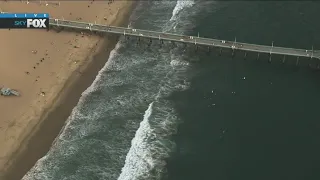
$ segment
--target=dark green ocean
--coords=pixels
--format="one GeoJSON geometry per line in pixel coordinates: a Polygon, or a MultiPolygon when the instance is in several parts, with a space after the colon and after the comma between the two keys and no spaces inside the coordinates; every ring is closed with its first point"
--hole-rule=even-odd
{"type": "MultiPolygon", "coordinates": [[[[171,95],[177,110],[183,121],[178,130],[178,134],[174,138],[179,151],[168,162],[169,180],[272,180],[316,180],[320,179],[320,120],[319,116],[320,84],[320,73],[305,67],[302,63],[295,67],[296,58],[290,58],[285,64],[281,64],[282,57],[272,57],[272,64],[268,63],[268,56],[256,60],[257,53],[249,53],[245,61],[242,54],[238,52],[232,60],[230,51],[220,57],[214,51],[210,55],[197,53],[199,61],[192,71],[196,72],[192,79],[189,90],[171,95]]],[[[214,5],[217,10],[199,16],[193,35],[200,31],[200,35],[213,38],[223,38],[229,40],[234,40],[236,35],[237,41],[269,45],[274,41],[274,45],[279,46],[307,49],[311,49],[313,45],[316,49],[320,49],[320,3],[314,2],[290,2],[286,1],[268,2],[240,1],[230,2],[217,1],[214,5]]],[[[305,58],[299,62],[310,60],[305,58]]]]}

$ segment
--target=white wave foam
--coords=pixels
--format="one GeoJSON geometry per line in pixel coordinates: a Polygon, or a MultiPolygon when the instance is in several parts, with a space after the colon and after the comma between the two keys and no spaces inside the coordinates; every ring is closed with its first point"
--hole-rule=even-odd
{"type": "Polygon", "coordinates": [[[163,172],[165,172],[165,166],[166,164],[164,160],[169,157],[169,153],[173,150],[174,144],[168,140],[168,136],[176,132],[177,122],[176,124],[177,118],[168,107],[163,107],[161,103],[159,107],[154,107],[154,102],[150,103],[148,108],[145,112],[143,120],[140,124],[140,126],[136,133],[135,137],[132,140],[131,147],[126,157],[125,164],[119,177],[118,180],[160,180],[163,175],[163,172]]]}
{"type": "MultiPolygon", "coordinates": [[[[180,54],[172,50],[169,56],[163,57],[166,59],[170,59],[170,69],[163,80],[160,84],[159,90],[155,98],[154,102],[151,103],[145,112],[144,117],[140,124],[140,126],[136,132],[135,136],[132,140],[131,145],[126,157],[125,162],[118,180],[160,180],[165,173],[166,170],[165,165],[166,165],[165,160],[174,149],[175,144],[170,139],[172,134],[176,133],[179,121],[178,117],[175,113],[173,108],[169,105],[167,101],[161,103],[158,101],[164,101],[162,98],[169,95],[172,91],[182,91],[187,89],[190,85],[186,80],[186,75],[185,73],[189,66],[188,62],[181,60],[180,54]]],[[[169,22],[166,22],[165,27],[160,27],[166,30],[172,30],[172,28],[176,29],[177,22],[170,22],[170,21],[175,19],[179,12],[186,7],[190,7],[195,3],[192,1],[178,1],[173,11],[173,14],[169,22]]]]}
{"type": "MultiPolygon", "coordinates": [[[[170,50],[171,58],[165,50],[158,50],[153,53],[160,51],[159,56],[155,57],[149,53],[145,52],[143,54],[132,53],[124,59],[118,50],[123,45],[120,40],[110,54],[108,61],[105,65],[99,72],[92,85],[83,92],[79,102],[72,112],[59,136],[47,155],[40,159],[22,180],[35,180],[64,179],[74,179],[81,180],[88,177],[81,174],[70,174],[63,172],[69,161],[76,156],[84,147],[89,146],[83,138],[93,133],[102,133],[96,130],[96,119],[100,119],[97,113],[105,113],[103,117],[110,123],[110,128],[113,120],[124,119],[124,124],[119,130],[114,127],[107,132],[116,131],[111,135],[119,140],[115,143],[109,139],[105,142],[106,147],[97,148],[112,158],[105,160],[106,164],[102,165],[103,169],[98,174],[105,172],[104,179],[113,179],[126,180],[143,179],[147,180],[158,179],[163,173],[165,165],[164,159],[168,157],[173,148],[173,144],[169,139],[171,134],[176,132],[178,119],[170,105],[163,103],[159,103],[163,97],[176,90],[183,90],[188,88],[189,84],[185,81],[181,83],[186,78],[184,73],[189,64],[179,59],[180,54],[175,57],[171,55],[176,53],[170,50]],[[89,109],[85,106],[92,106],[91,102],[86,101],[91,95],[100,90],[104,90],[105,87],[110,89],[110,96],[100,101],[107,101],[101,104],[102,108],[98,107],[89,109]],[[132,116],[119,116],[121,115],[136,111],[136,115],[141,112],[136,109],[155,98],[154,102],[150,104],[145,113],[143,120],[139,119],[132,119],[132,116]],[[125,95],[118,95],[122,85],[131,84],[133,84],[135,89],[125,89],[125,95]],[[107,70],[117,71],[116,76],[111,73],[106,73],[107,70]],[[150,62],[156,62],[155,66],[145,66],[150,62]],[[129,141],[135,132],[135,136],[132,140],[131,148],[129,141]],[[119,171],[122,166],[122,172],[119,177],[119,171]],[[113,92],[113,87],[120,87],[113,92]],[[139,71],[144,75],[136,75],[139,71]],[[139,121],[141,127],[137,127],[139,121]],[[121,164],[125,161],[125,165],[121,164]],[[128,154],[127,150],[130,147],[128,154]]],[[[189,2],[177,2],[173,15],[177,15],[189,2]]],[[[78,167],[98,165],[87,161],[78,167]]],[[[82,157],[77,158],[91,158],[88,154],[80,152],[82,157]]],[[[84,175],[88,169],[83,169],[84,175]]],[[[163,26],[163,24],[157,24],[157,26],[163,26]]]]}
{"type": "Polygon", "coordinates": [[[191,7],[196,3],[192,0],[178,0],[176,6],[174,8],[172,14],[172,18],[171,16],[170,21],[175,20],[176,20],[177,16],[181,10],[182,10],[187,7],[191,7]]]}
{"type": "Polygon", "coordinates": [[[145,140],[149,136],[151,135],[150,127],[148,123],[148,119],[152,113],[152,109],[153,103],[154,102],[150,103],[148,108],[145,112],[143,121],[140,123],[140,127],[139,128],[136,132],[136,134],[132,141],[132,145],[128,153],[125,161],[125,165],[122,170],[122,172],[119,177],[118,180],[133,180],[139,178],[137,177],[146,176],[143,174],[148,173],[148,167],[149,166],[153,167],[153,163],[151,160],[150,155],[151,153],[145,140]],[[142,159],[142,161],[139,160],[142,159]]]}
{"type": "MultiPolygon", "coordinates": [[[[110,65],[117,54],[118,49],[122,46],[121,45],[120,40],[116,45],[114,49],[111,51],[107,62],[104,66],[99,72],[92,84],[82,93],[78,103],[73,109],[64,126],[61,130],[60,133],[54,141],[51,148],[49,152],[53,150],[58,146],[57,141],[59,140],[66,141],[71,138],[73,140],[78,139],[84,136],[88,131],[88,129],[84,129],[84,128],[79,129],[78,138],[72,134],[68,133],[69,131],[74,129],[75,127],[71,125],[71,122],[76,119],[80,117],[84,117],[84,115],[81,111],[81,106],[85,100],[85,98],[99,86],[99,82],[101,79],[102,74],[103,74],[110,65]]],[[[49,179],[49,174],[48,174],[44,171],[42,171],[43,163],[45,163],[49,153],[47,153],[47,154],[38,160],[34,166],[23,178],[23,180],[34,180],[36,174],[36,177],[40,177],[41,180],[48,179],[49,179]]],[[[71,146],[65,151],[65,155],[72,154],[75,152],[75,148],[71,146]]],[[[54,169],[55,165],[49,165],[54,169]]],[[[84,125],[87,127],[89,126],[84,125]]]]}
{"type": "Polygon", "coordinates": [[[188,62],[180,60],[172,60],[170,63],[170,65],[174,67],[175,66],[187,66],[190,64],[188,62]]]}
{"type": "MultiPolygon", "coordinates": [[[[121,46],[121,42],[119,41],[116,45],[115,47],[110,53],[108,60],[104,66],[99,72],[92,84],[82,93],[82,97],[87,95],[94,91],[96,87],[97,87],[102,75],[108,68],[113,62],[112,60],[119,54],[117,52],[118,50],[121,46]]],[[[83,98],[80,98],[80,102],[81,100],[83,98]]]]}
{"type": "MultiPolygon", "coordinates": [[[[121,45],[120,40],[116,45],[114,49],[111,51],[108,59],[106,63],[102,69],[98,72],[98,74],[92,84],[83,92],[82,93],[78,103],[73,109],[65,124],[57,138],[55,140],[52,147],[54,147],[56,143],[55,143],[57,139],[63,140],[66,141],[66,137],[71,136],[71,134],[66,134],[68,133],[67,129],[71,130],[75,128],[70,124],[71,121],[80,117],[82,117],[86,116],[85,114],[81,113],[81,106],[85,100],[86,97],[90,95],[91,92],[95,91],[96,87],[98,87],[100,81],[103,74],[113,61],[113,60],[116,56],[118,54],[117,52],[121,45]]],[[[80,138],[84,136],[88,130],[80,129],[79,132],[80,138]]],[[[93,113],[97,115],[98,112],[93,113]]],[[[93,118],[91,114],[91,117],[87,117],[89,118],[93,118]]],[[[73,137],[74,140],[77,137],[73,137]]]]}

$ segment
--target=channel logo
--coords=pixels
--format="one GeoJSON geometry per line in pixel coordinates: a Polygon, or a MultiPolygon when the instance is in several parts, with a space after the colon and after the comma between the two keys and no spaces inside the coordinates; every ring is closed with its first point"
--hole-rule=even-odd
{"type": "Polygon", "coordinates": [[[0,29],[7,28],[12,29],[10,28],[17,29],[49,29],[49,14],[47,13],[6,13],[4,12],[0,14],[0,29]]]}
{"type": "Polygon", "coordinates": [[[35,28],[46,29],[47,27],[46,22],[49,20],[47,19],[25,19],[27,20],[14,21],[14,25],[17,26],[21,27],[21,28],[25,27],[26,28],[35,28]]]}

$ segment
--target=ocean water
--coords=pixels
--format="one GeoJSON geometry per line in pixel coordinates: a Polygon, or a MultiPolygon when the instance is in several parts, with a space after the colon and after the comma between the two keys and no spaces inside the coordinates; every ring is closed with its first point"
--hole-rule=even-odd
{"type": "MultiPolygon", "coordinates": [[[[186,47],[181,44],[167,42],[161,47],[159,41],[154,41],[151,47],[147,47],[147,41],[137,44],[136,38],[127,40],[122,38],[112,52],[108,61],[93,83],[83,94],[67,121],[66,125],[50,150],[25,176],[23,180],[153,180],[168,179],[172,180],[209,179],[319,179],[319,141],[319,129],[317,101],[319,97],[318,72],[301,67],[293,67],[289,62],[285,65],[278,64],[276,56],[270,65],[262,58],[257,61],[254,54],[249,54],[246,61],[238,54],[232,59],[226,51],[223,56],[218,56],[215,52],[207,53],[201,49],[197,53],[193,46],[186,47]]],[[[213,1],[140,1],[131,17],[130,27],[195,35],[232,40],[237,36],[237,41],[265,44],[275,41],[275,45],[303,48],[320,47],[320,26],[318,22],[320,4],[313,2],[253,2],[237,1],[233,2],[213,1]]]]}
{"type": "MultiPolygon", "coordinates": [[[[256,60],[257,54],[249,53],[245,61],[242,54],[237,52],[235,58],[231,59],[231,53],[225,52],[225,56],[210,55],[198,53],[190,58],[198,59],[200,63],[193,63],[190,71],[193,75],[189,78],[190,86],[186,91],[173,93],[170,98],[175,103],[175,109],[183,123],[178,127],[178,132],[173,138],[178,150],[169,158],[167,167],[170,180],[196,180],[200,179],[221,180],[281,180],[285,179],[306,180],[313,180],[320,179],[319,150],[320,152],[319,109],[318,103],[320,98],[319,72],[308,69],[303,61],[309,61],[308,59],[300,60],[301,66],[295,67],[296,58],[289,58],[285,64],[281,64],[282,57],[273,57],[270,65],[267,56],[256,60]]],[[[214,5],[216,9],[205,14],[197,20],[197,25],[194,31],[208,37],[218,37],[233,40],[249,42],[263,44],[271,44],[273,40],[275,45],[308,49],[314,44],[315,50],[320,48],[320,34],[319,13],[320,3],[312,2],[289,2],[285,1],[271,2],[260,2],[244,1],[226,2],[218,1],[214,5]]]]}

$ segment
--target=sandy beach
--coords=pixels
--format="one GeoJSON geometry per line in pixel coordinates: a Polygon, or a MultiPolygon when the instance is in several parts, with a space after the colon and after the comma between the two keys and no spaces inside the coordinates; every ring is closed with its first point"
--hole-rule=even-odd
{"type": "MultiPolygon", "coordinates": [[[[119,38],[111,35],[104,38],[91,34],[85,34],[69,32],[60,32],[41,30],[9,30],[3,29],[0,33],[1,40],[0,45],[0,85],[14,89],[20,92],[21,96],[17,97],[8,97],[0,96],[0,107],[1,111],[0,126],[0,179],[20,179],[34,164],[40,158],[48,151],[54,139],[58,134],[69,114],[78,101],[81,94],[92,82],[99,71],[107,60],[107,56],[119,38]]],[[[62,1],[58,2],[50,1],[46,4],[42,1],[29,1],[29,3],[17,1],[7,2],[0,1],[1,10],[7,12],[30,12],[49,13],[52,18],[60,18],[112,25],[125,25],[131,12],[133,1],[62,1]]]]}

